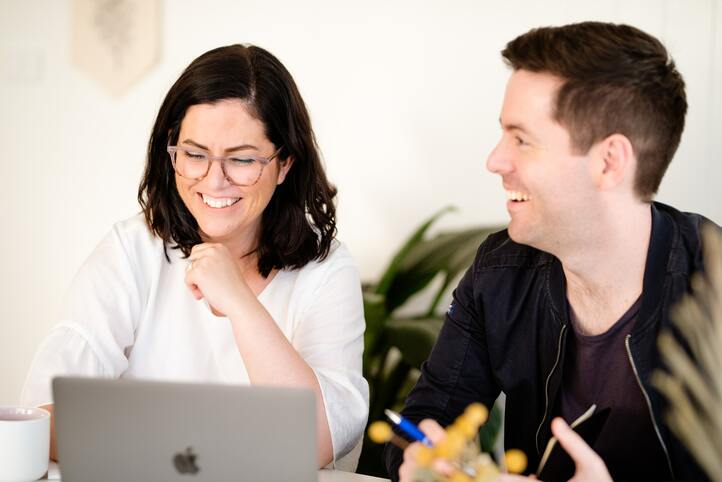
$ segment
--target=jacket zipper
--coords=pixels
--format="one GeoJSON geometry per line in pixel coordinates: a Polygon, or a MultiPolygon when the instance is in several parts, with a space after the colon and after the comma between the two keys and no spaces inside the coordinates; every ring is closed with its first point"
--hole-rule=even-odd
{"type": "Polygon", "coordinates": [[[564,333],[568,325],[563,325],[560,333],[557,354],[555,362],[548,375],[545,384],[545,406],[544,415],[536,432],[535,440],[535,444],[537,449],[538,454],[542,454],[539,447],[539,438],[540,432],[547,417],[547,412],[549,408],[549,382],[553,373],[558,365],[560,359],[562,342],[564,333]]]}
{"type": "Polygon", "coordinates": [[[632,356],[630,345],[631,334],[628,334],[625,338],[625,345],[630,363],[637,382],[646,402],[652,424],[658,439],[665,455],[670,473],[673,479],[675,479],[674,473],[667,448],[663,440],[654,416],[650,400],[646,391],[642,383],[632,356]]]}

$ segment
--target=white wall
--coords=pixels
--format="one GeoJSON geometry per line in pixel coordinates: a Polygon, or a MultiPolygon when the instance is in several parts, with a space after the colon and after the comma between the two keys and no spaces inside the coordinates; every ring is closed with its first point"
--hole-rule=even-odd
{"type": "Polygon", "coordinates": [[[54,323],[62,295],[76,269],[113,222],[138,212],[135,197],[150,128],[163,96],[184,67],[199,54],[213,47],[238,42],[256,43],[277,55],[293,74],[310,109],[329,175],[339,188],[339,236],[349,244],[367,280],[376,277],[397,245],[422,219],[448,203],[460,208],[440,224],[447,227],[507,221],[500,181],[484,170],[484,161],[499,135],[498,114],[507,73],[498,54],[507,41],[532,27],[586,20],[628,22],[660,37],[672,52],[687,82],[690,107],[685,136],[657,198],[683,209],[700,212],[722,224],[722,89],[722,0],[550,1],[417,0],[346,2],[335,1],[167,0],[164,8],[163,53],[158,65],[121,98],[110,97],[96,83],[70,65],[70,1],[0,0],[0,226],[0,403],[15,403],[34,351],[54,323]]]}

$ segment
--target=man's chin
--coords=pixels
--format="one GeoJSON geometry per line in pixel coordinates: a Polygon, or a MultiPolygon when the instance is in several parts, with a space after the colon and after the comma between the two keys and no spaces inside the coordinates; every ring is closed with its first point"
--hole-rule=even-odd
{"type": "Polygon", "coordinates": [[[510,238],[515,242],[519,244],[526,244],[525,239],[526,239],[524,235],[524,230],[522,229],[512,220],[508,226],[508,233],[510,238]]]}
{"type": "Polygon", "coordinates": [[[525,245],[533,247],[538,247],[535,242],[535,238],[532,234],[529,229],[518,225],[520,224],[512,222],[509,223],[508,229],[509,237],[516,243],[521,245],[525,245]]]}

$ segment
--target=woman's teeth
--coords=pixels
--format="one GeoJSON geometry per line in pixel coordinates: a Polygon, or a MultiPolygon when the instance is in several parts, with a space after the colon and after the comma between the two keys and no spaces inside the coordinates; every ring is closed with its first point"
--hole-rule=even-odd
{"type": "Polygon", "coordinates": [[[202,194],[203,202],[207,205],[213,208],[222,208],[230,206],[234,204],[242,198],[239,197],[231,198],[227,197],[221,198],[214,198],[205,194],[202,194]]]}
{"type": "Polygon", "coordinates": [[[507,197],[509,200],[516,201],[530,201],[531,197],[527,194],[522,192],[516,191],[506,191],[507,197]]]}

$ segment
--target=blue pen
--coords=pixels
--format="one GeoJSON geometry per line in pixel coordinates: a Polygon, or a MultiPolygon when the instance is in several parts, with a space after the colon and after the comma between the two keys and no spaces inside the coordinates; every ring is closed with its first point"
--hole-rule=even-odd
{"type": "MultiPolygon", "coordinates": [[[[433,447],[433,444],[429,438],[415,425],[411,422],[392,410],[386,409],[385,413],[392,423],[413,439],[422,443],[428,447],[433,447]]],[[[451,461],[451,464],[473,478],[477,475],[476,470],[466,464],[460,463],[457,461],[451,461]]]]}
{"type": "Polygon", "coordinates": [[[433,447],[433,444],[429,438],[414,424],[397,413],[393,411],[386,409],[385,414],[393,424],[414,440],[422,443],[428,447],[433,447]]]}

